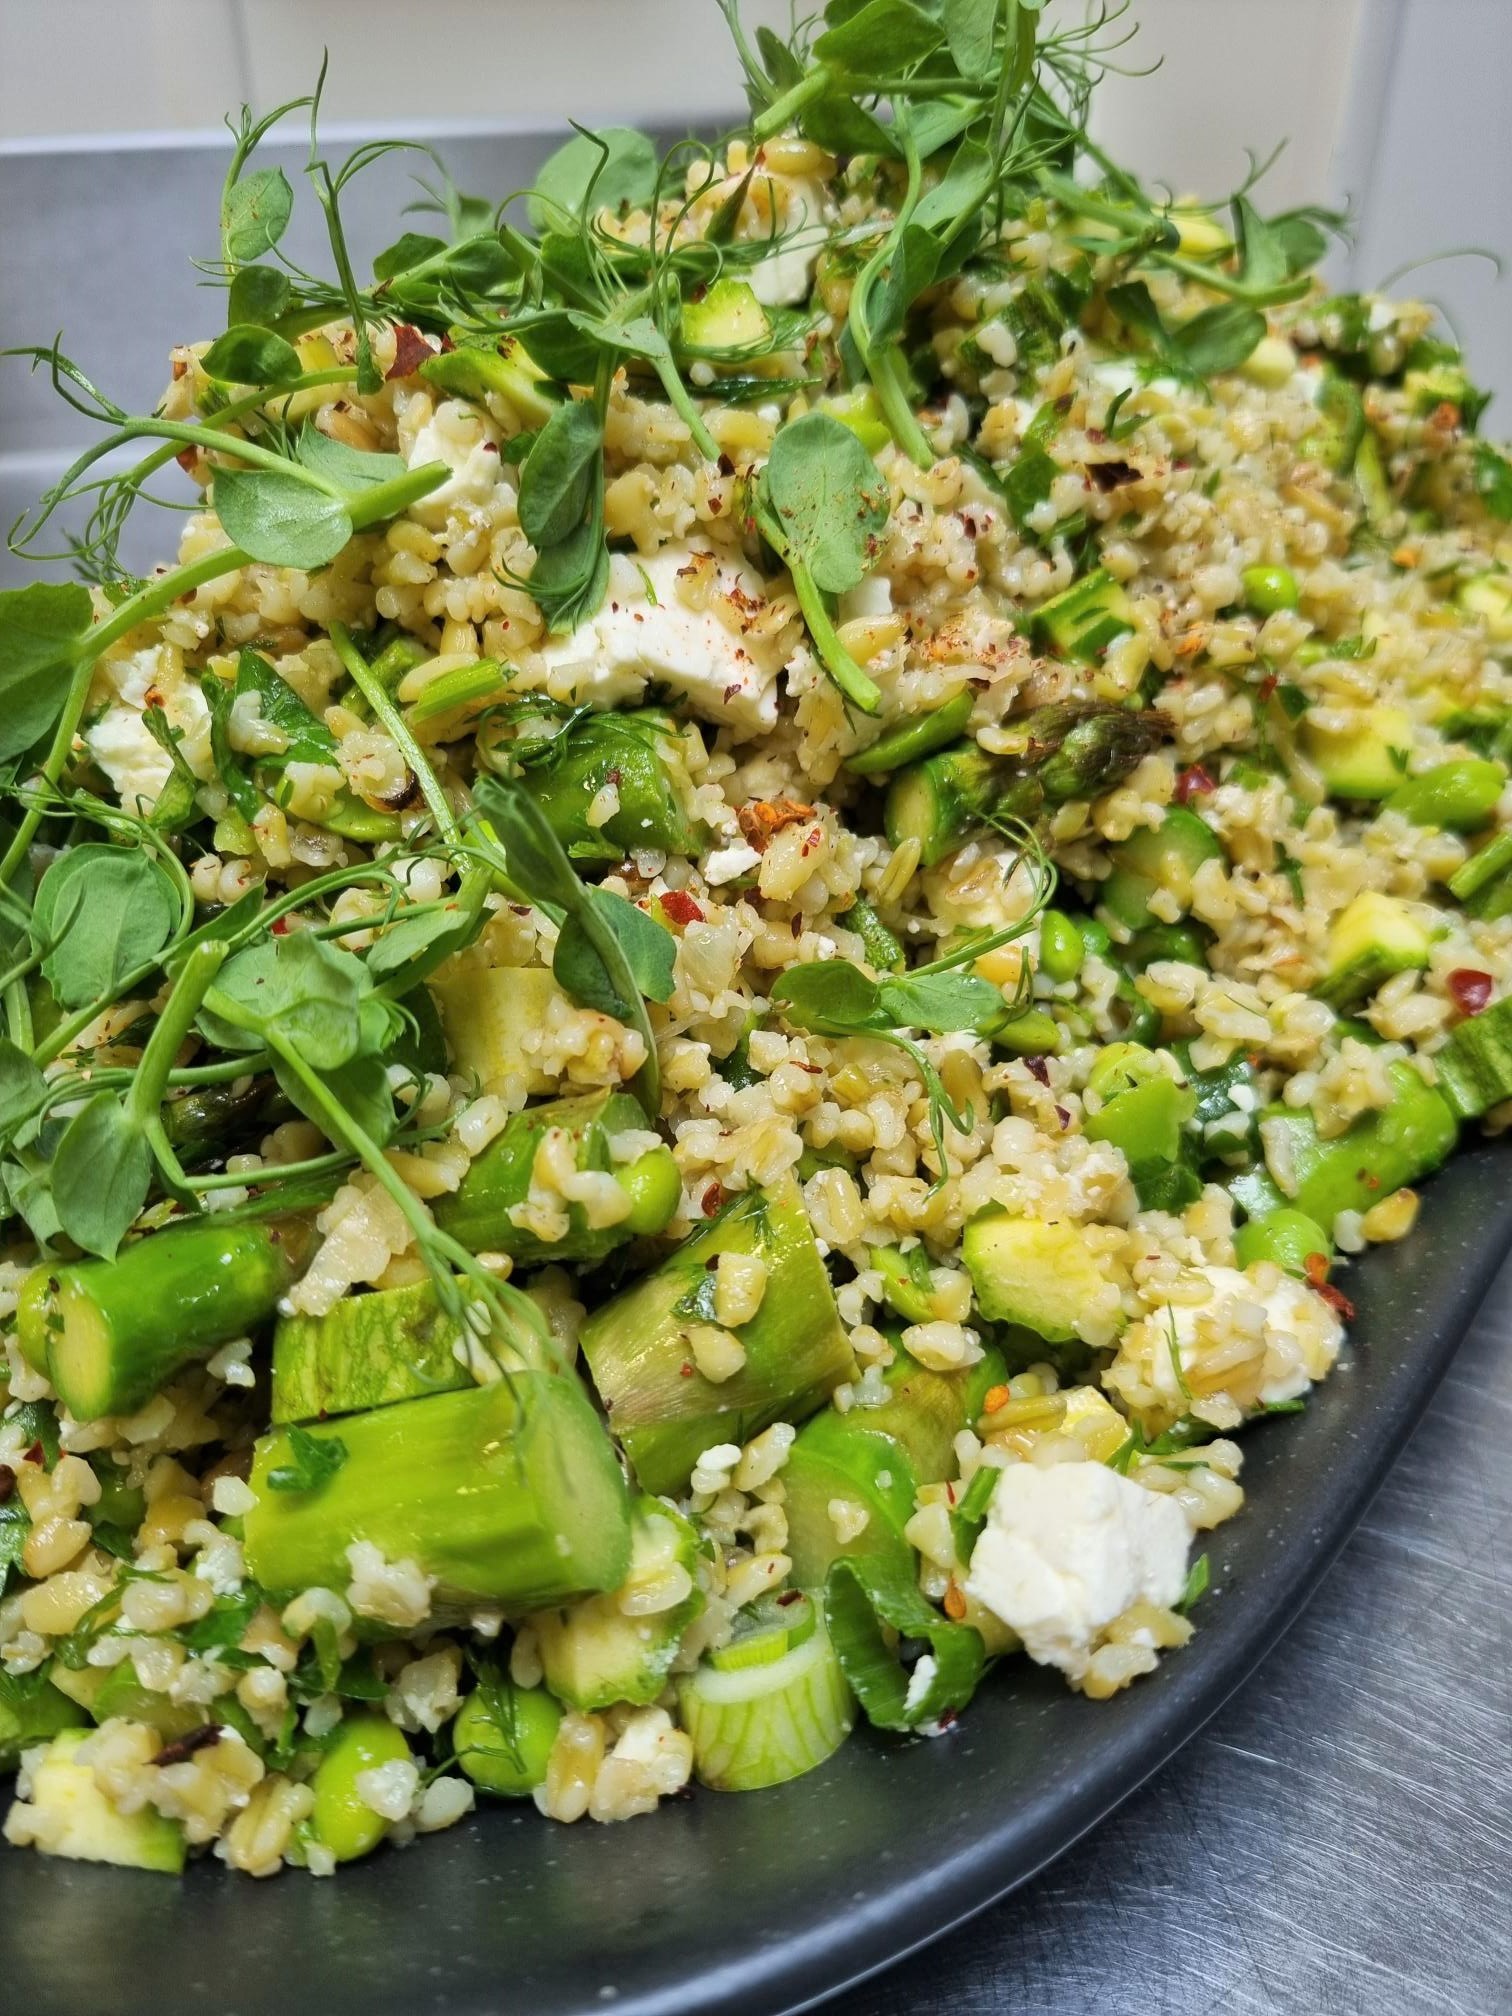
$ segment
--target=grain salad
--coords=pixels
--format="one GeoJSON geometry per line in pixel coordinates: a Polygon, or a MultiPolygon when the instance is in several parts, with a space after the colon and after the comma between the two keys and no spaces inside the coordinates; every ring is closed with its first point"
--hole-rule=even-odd
{"type": "Polygon", "coordinates": [[[1329,291],[1315,271],[1342,220],[1318,208],[1268,215],[1259,182],[1220,204],[1156,199],[1086,137],[1098,37],[1018,5],[837,4],[789,44],[733,26],[752,108],[744,131],[662,154],[629,128],[575,136],[519,200],[430,186],[424,216],[358,277],[339,198],[364,159],[311,166],[334,279],[284,256],[293,189],[258,144],[319,97],[236,123],[211,274],[227,291],[224,333],[180,346],[157,410],[129,416],[55,347],[35,356],[101,439],[11,535],[16,552],[72,555],[74,574],[0,594],[4,819],[0,1497],[0,1764],[17,1773],[4,1836],[45,1853],[178,1873],[197,1852],[254,1876],[335,1866],[513,1798],[558,1821],[630,1819],[689,1789],[758,1790],[822,1766],[861,1719],[895,1738],[946,1735],[991,1667],[1031,1660],[1098,1700],[1149,1674],[1201,1626],[1206,1534],[1242,1510],[1242,1430],[1304,1406],[1347,1348],[1349,1270],[1370,1245],[1412,1235],[1420,1184],[1468,1130],[1512,1117],[1512,463],[1477,431],[1485,399],[1423,304],[1329,291]],[[195,487],[172,565],[131,577],[116,542],[175,459],[195,487]]]}

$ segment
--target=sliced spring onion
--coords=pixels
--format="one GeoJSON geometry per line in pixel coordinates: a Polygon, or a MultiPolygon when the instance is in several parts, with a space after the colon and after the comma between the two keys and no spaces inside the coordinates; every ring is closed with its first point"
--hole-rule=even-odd
{"type": "Polygon", "coordinates": [[[825,1619],[847,1681],[874,1727],[907,1732],[938,1721],[945,1712],[959,1710],[969,1701],[985,1670],[986,1654],[982,1638],[974,1628],[944,1619],[924,1597],[911,1578],[883,1558],[856,1556],[838,1558],[830,1569],[823,1600],[825,1619]],[[905,1669],[887,1635],[888,1630],[929,1647],[911,1673],[905,1669]]]}
{"type": "Polygon", "coordinates": [[[700,1782],[714,1790],[745,1791],[779,1785],[819,1766],[840,1746],[852,1727],[854,1702],[840,1660],[818,1615],[811,1610],[814,1628],[803,1641],[773,1660],[722,1671],[709,1661],[677,1683],[681,1720],[694,1745],[694,1770],[700,1782]]]}

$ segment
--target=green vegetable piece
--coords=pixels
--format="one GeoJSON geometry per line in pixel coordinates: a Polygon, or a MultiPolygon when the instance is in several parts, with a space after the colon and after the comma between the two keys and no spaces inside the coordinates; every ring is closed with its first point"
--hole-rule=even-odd
{"type": "Polygon", "coordinates": [[[77,1420],[134,1413],[174,1372],[229,1340],[253,1332],[269,1320],[294,1277],[304,1240],[294,1227],[264,1220],[219,1224],[213,1218],[147,1236],[127,1247],[115,1261],[85,1261],[38,1269],[30,1279],[21,1317],[26,1355],[44,1354],[52,1385],[77,1420]]]}
{"type": "Polygon", "coordinates": [[[878,1555],[903,1564],[911,1563],[911,1550],[903,1535],[921,1485],[941,1481],[953,1473],[955,1436],[979,1417],[984,1394],[1007,1375],[1003,1357],[993,1348],[967,1372],[940,1373],[923,1366],[900,1347],[884,1376],[889,1395],[881,1405],[851,1408],[843,1415],[827,1408],[801,1429],[783,1471],[789,1552],[795,1581],[805,1587],[821,1586],[832,1562],[841,1557],[878,1555]]]}
{"type": "MultiPolygon", "coordinates": [[[[1488,639],[1497,645],[1512,642],[1512,576],[1499,572],[1488,571],[1467,577],[1460,584],[1455,597],[1458,607],[1467,614],[1478,617],[1484,625],[1488,639]]],[[[1507,466],[1502,457],[1497,457],[1503,468],[1507,466]]]]}
{"type": "Polygon", "coordinates": [[[1027,621],[1031,639],[1048,647],[1058,657],[1085,664],[1096,663],[1111,645],[1134,629],[1132,609],[1125,591],[1104,568],[1097,568],[1033,611],[1027,621]]]}
{"type": "Polygon", "coordinates": [[[1083,1129],[1089,1139],[1108,1141],[1122,1150],[1133,1174],[1151,1164],[1172,1164],[1181,1156],[1185,1127],[1196,1107],[1193,1092],[1163,1073],[1108,1099],[1098,1112],[1087,1114],[1083,1129]]]}
{"type": "Polygon", "coordinates": [[[362,1799],[356,1782],[363,1773],[395,1763],[411,1762],[411,1751],[402,1731],[383,1714],[347,1712],[324,1753],[311,1781],[314,1800],[310,1818],[314,1834],[339,1862],[354,1861],[372,1852],[384,1839],[390,1823],[362,1799]]]}
{"type": "Polygon", "coordinates": [[[0,1775],[16,1770],[23,1750],[49,1741],[61,1731],[84,1725],[89,1719],[82,1708],[51,1683],[47,1665],[25,1673],[0,1671],[0,1775]]]}
{"type": "Polygon", "coordinates": [[[1378,892],[1367,891],[1356,897],[1336,918],[1330,932],[1328,969],[1317,991],[1321,997],[1340,1009],[1353,1006],[1397,972],[1427,969],[1430,956],[1429,932],[1418,922],[1404,902],[1378,892]]]}
{"type": "Polygon", "coordinates": [[[313,1421],[475,1384],[468,1362],[459,1362],[454,1346],[463,1338],[462,1328],[441,1309],[433,1284],[427,1279],[398,1288],[344,1296],[323,1316],[280,1316],[274,1332],[271,1419],[274,1424],[313,1421]]]}
{"type": "Polygon", "coordinates": [[[1317,393],[1318,421],[1298,445],[1298,452],[1304,459],[1320,463],[1339,475],[1352,469],[1365,432],[1365,416],[1360,396],[1349,382],[1330,370],[1325,371],[1317,393]]]}
{"type": "MultiPolygon", "coordinates": [[[[1387,1067],[1395,1094],[1389,1107],[1363,1116],[1341,1136],[1321,1141],[1311,1115],[1281,1106],[1263,1115],[1266,1163],[1274,1188],[1258,1210],[1244,1204],[1254,1217],[1279,1203],[1290,1203],[1331,1232],[1339,1211],[1365,1212],[1396,1190],[1435,1170],[1453,1152],[1459,1125],[1449,1101],[1404,1061],[1387,1067]]],[[[1239,1182],[1229,1186],[1239,1196],[1239,1182]]]]}
{"type": "Polygon", "coordinates": [[[1241,579],[1246,605],[1256,614],[1267,616],[1283,611],[1296,611],[1299,607],[1299,591],[1296,578],[1291,569],[1282,565],[1253,565],[1242,570],[1241,579]]]}
{"type": "Polygon", "coordinates": [[[1290,1207],[1282,1207],[1241,1226],[1235,1234],[1236,1263],[1243,1269],[1263,1261],[1272,1262],[1294,1277],[1309,1278],[1307,1261],[1320,1255],[1325,1263],[1324,1274],[1333,1261],[1333,1245],[1328,1233],[1305,1213],[1290,1207]]]}
{"type": "Polygon", "coordinates": [[[680,348],[685,352],[713,358],[735,356],[765,347],[772,329],[766,313],[748,282],[727,274],[682,302],[680,320],[680,348]]]}
{"type": "Polygon", "coordinates": [[[677,1682],[679,1716],[694,1745],[694,1771],[700,1783],[718,1791],[750,1791],[785,1783],[821,1765],[844,1741],[853,1724],[853,1698],[827,1629],[818,1624],[811,1634],[779,1659],[728,1670],[707,1662],[677,1682]]]}
{"type": "Polygon", "coordinates": [[[520,786],[537,802],[572,861],[620,862],[632,851],[649,849],[688,857],[699,851],[704,830],[689,817],[685,806],[692,789],[682,762],[683,744],[680,727],[666,714],[645,710],[619,714],[588,715],[570,722],[555,736],[510,744],[510,753],[530,752],[518,771],[520,786]],[[600,824],[590,823],[588,814],[599,794],[612,785],[618,797],[618,808],[600,824]]]}
{"type": "Polygon", "coordinates": [[[563,1715],[561,1704],[542,1687],[523,1688],[501,1677],[476,1687],[464,1702],[452,1726],[453,1749],[463,1772],[484,1792],[497,1797],[527,1798],[545,1779],[549,1759],[563,1715]]]}
{"type": "Polygon", "coordinates": [[[52,947],[42,962],[42,970],[64,1008],[75,1009],[113,998],[127,978],[151,963],[167,944],[181,907],[169,875],[148,850],[87,842],[57,856],[40,879],[33,914],[33,928],[39,941],[52,947]]]}
{"type": "Polygon", "coordinates": [[[1467,833],[1481,830],[1489,823],[1508,780],[1504,764],[1486,759],[1453,759],[1418,773],[1397,787],[1385,800],[1385,810],[1397,812],[1417,825],[1467,833]]]}
{"type": "MultiPolygon", "coordinates": [[[[630,1557],[626,1490],[608,1436],[577,1380],[570,1375],[518,1370],[507,1381],[395,1404],[343,1418],[338,1426],[348,1457],[322,1486],[304,1493],[270,1489],[270,1473],[291,1461],[290,1430],[276,1430],[256,1443],[251,1483],[257,1502],[244,1517],[248,1569],[263,1588],[287,1594],[312,1587],[345,1587],[351,1573],[346,1550],[354,1540],[371,1541],[388,1560],[414,1559],[434,1579],[437,1603],[496,1603],[515,1614],[620,1585],[630,1557]]],[[[331,1439],[330,1431],[314,1427],[304,1432],[321,1443],[331,1439]]]]}
{"type": "Polygon", "coordinates": [[[887,839],[895,849],[912,840],[921,844],[920,865],[929,869],[962,845],[972,830],[980,825],[996,799],[999,787],[1000,766],[974,743],[966,742],[935,753],[897,772],[888,793],[884,814],[887,839]]]}
{"type": "Polygon", "coordinates": [[[1080,973],[1086,956],[1086,945],[1082,934],[1073,920],[1063,912],[1051,909],[1044,912],[1040,921],[1039,970],[1057,985],[1074,981],[1080,973]]]}
{"type": "Polygon", "coordinates": [[[617,1591],[586,1598],[569,1608],[543,1611],[534,1618],[547,1686],[558,1699],[581,1711],[599,1710],[620,1702],[648,1705],[660,1696],[686,1627],[702,1612],[706,1600],[697,1578],[701,1539],[692,1524],[664,1500],[641,1495],[632,1501],[630,1566],[623,1586],[617,1591]],[[635,1605],[636,1591],[659,1594],[673,1581],[686,1589],[678,1602],[646,1613],[635,1605]]]}
{"type": "Polygon", "coordinates": [[[681,1196],[672,1151],[660,1145],[616,1170],[609,1146],[615,1134],[645,1131],[645,1120],[638,1101],[623,1093],[589,1093],[550,1101],[520,1110],[472,1164],[457,1191],[436,1201],[436,1223],[470,1251],[501,1251],[522,1262],[589,1262],[599,1260],[636,1233],[661,1231],[681,1196]],[[583,1204],[567,1205],[562,1237],[549,1240],[515,1223],[510,1212],[527,1202],[536,1157],[549,1131],[561,1130],[570,1142],[578,1171],[613,1172],[632,1198],[629,1213],[609,1224],[592,1225],[583,1204]],[[664,1206],[665,1214],[655,1223],[655,1212],[664,1206]]]}
{"type": "Polygon", "coordinates": [[[937,1319],[936,1294],[926,1248],[916,1243],[906,1252],[895,1246],[874,1247],[870,1253],[871,1265],[882,1275],[883,1291],[889,1305],[908,1324],[919,1324],[937,1319]]]}
{"type": "Polygon", "coordinates": [[[1013,1216],[993,1209],[968,1222],[963,1235],[963,1259],[973,1281],[978,1308],[987,1320],[1022,1325],[1050,1342],[1066,1343],[1080,1335],[1079,1326],[1089,1299],[1106,1302],[1106,1279],[1087,1248],[1080,1227],[1072,1222],[1013,1216]]]}
{"type": "Polygon", "coordinates": [[[581,1348],[614,1430],[647,1492],[680,1493],[703,1450],[720,1442],[742,1443],[776,1419],[797,1420],[818,1407],[836,1384],[854,1375],[854,1364],[797,1184],[787,1178],[766,1190],[741,1193],[648,1275],[592,1312],[581,1331],[581,1348]],[[747,1355],[743,1367],[721,1382],[709,1381],[696,1367],[692,1333],[696,1325],[716,1322],[709,1281],[719,1255],[727,1251],[762,1258],[768,1272],[758,1312],[736,1333],[747,1355]]]}
{"type": "Polygon", "coordinates": [[[453,349],[428,358],[419,366],[419,375],[445,392],[480,404],[492,395],[505,401],[526,428],[543,428],[561,402],[561,397],[520,344],[506,337],[499,345],[462,341],[453,349]]]}
{"type": "Polygon", "coordinates": [[[18,1819],[29,1834],[35,1826],[35,1845],[44,1853],[66,1858],[177,1875],[182,1872],[187,1853],[183,1829],[148,1805],[130,1814],[122,1812],[98,1787],[92,1766],[76,1761],[76,1753],[88,1734],[82,1728],[66,1728],[55,1734],[32,1772],[30,1798],[20,1804],[10,1825],[15,1829],[18,1819]]]}
{"type": "Polygon", "coordinates": [[[892,443],[892,432],[873,386],[866,384],[847,392],[827,397],[818,402],[820,409],[854,432],[869,455],[875,455],[892,443]]]}
{"type": "Polygon", "coordinates": [[[1349,726],[1340,731],[1323,727],[1310,715],[1300,723],[1299,738],[1305,754],[1314,762],[1332,797],[1354,800],[1387,799],[1403,784],[1408,757],[1415,734],[1411,715],[1400,707],[1379,703],[1360,710],[1349,726]]]}
{"type": "Polygon", "coordinates": [[[1458,1024],[1434,1058],[1440,1091],[1451,1109],[1460,1119],[1476,1119],[1512,1096],[1512,1002],[1505,1000],[1458,1024]]]}
{"type": "Polygon", "coordinates": [[[1042,1009],[1026,1008],[1014,1014],[988,1033],[994,1048],[1020,1056],[1043,1056],[1057,1054],[1061,1047],[1061,1031],[1051,1015],[1042,1009]]]}
{"type": "Polygon", "coordinates": [[[975,703],[975,696],[969,689],[965,689],[928,713],[905,717],[885,730],[877,740],[846,760],[846,766],[855,774],[865,776],[883,775],[915,762],[956,739],[963,733],[975,703]]]}
{"type": "Polygon", "coordinates": [[[946,1620],[924,1599],[913,1574],[879,1558],[848,1557],[833,1564],[823,1590],[826,1622],[845,1676],[872,1725],[901,1732],[924,1726],[966,1706],[980,1681],[986,1664],[985,1644],[975,1628],[946,1620]],[[902,1667],[896,1648],[898,1636],[927,1644],[934,1670],[911,1677],[902,1667]]]}
{"type": "Polygon", "coordinates": [[[903,970],[905,955],[902,943],[882,921],[871,904],[859,897],[841,920],[861,937],[867,961],[878,974],[898,973],[903,970]]]}
{"type": "Polygon", "coordinates": [[[1192,879],[1204,862],[1225,858],[1220,840],[1198,815],[1178,806],[1168,810],[1158,828],[1142,828],[1111,851],[1115,869],[1100,887],[1101,908],[1132,933],[1160,920],[1152,918],[1148,902],[1157,889],[1167,892],[1186,910],[1191,905],[1192,879]]]}
{"type": "Polygon", "coordinates": [[[1490,921],[1512,913],[1512,829],[1503,829],[1469,857],[1449,879],[1448,888],[1470,915],[1490,921]]]}
{"type": "Polygon", "coordinates": [[[779,1594],[760,1597],[737,1613],[733,1623],[733,1635],[725,1644],[709,1652],[708,1663],[718,1671],[731,1672],[771,1664],[807,1641],[819,1626],[818,1612],[810,1595],[791,1589],[779,1594]]]}

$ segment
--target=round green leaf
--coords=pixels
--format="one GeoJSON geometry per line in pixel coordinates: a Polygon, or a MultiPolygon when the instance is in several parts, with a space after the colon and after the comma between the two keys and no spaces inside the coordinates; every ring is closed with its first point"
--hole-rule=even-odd
{"type": "Polygon", "coordinates": [[[215,474],[212,501],[226,535],[255,561],[307,571],[327,564],[341,552],[352,536],[353,526],[344,501],[296,475],[279,471],[219,469],[215,474]]]}
{"type": "Polygon", "coordinates": [[[41,967],[61,1005],[71,1010],[112,1001],[130,975],[153,961],[168,943],[179,915],[179,900],[168,874],[146,847],[124,848],[106,843],[87,843],[59,855],[48,868],[39,886],[33,914],[33,933],[38,943],[52,943],[41,967]]]}

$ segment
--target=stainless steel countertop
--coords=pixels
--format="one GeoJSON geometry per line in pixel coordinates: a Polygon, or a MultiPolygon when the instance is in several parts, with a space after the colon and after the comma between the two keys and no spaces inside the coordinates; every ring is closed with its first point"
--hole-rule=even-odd
{"type": "Polygon", "coordinates": [[[1363,1524],[1299,1622],[1193,1743],[1116,1814],[1031,1884],[927,1951],[826,2006],[842,2016],[1215,2016],[1503,2016],[1512,2003],[1512,1273],[1504,1268],[1443,1385],[1363,1524]]]}

